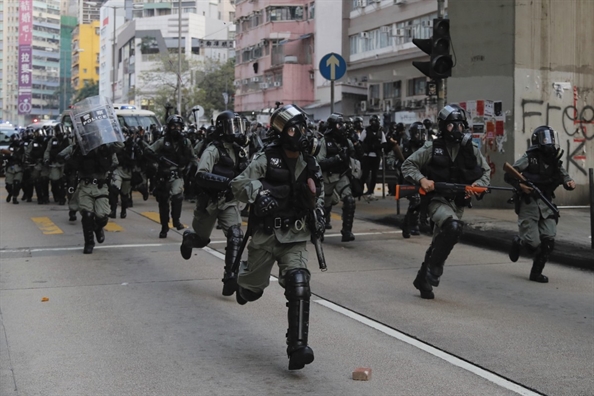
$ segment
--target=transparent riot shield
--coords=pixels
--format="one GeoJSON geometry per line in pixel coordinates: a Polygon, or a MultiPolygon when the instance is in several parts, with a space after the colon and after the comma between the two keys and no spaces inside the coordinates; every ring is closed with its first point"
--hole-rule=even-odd
{"type": "Polygon", "coordinates": [[[75,133],[81,152],[85,155],[94,149],[104,144],[118,142],[123,142],[124,138],[112,104],[109,98],[101,96],[93,96],[76,103],[70,111],[75,133]]]}

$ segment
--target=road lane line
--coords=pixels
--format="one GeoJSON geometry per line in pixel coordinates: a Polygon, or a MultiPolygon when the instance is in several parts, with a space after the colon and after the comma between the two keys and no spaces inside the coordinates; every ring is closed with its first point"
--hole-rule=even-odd
{"type": "Polygon", "coordinates": [[[424,351],[449,363],[481,377],[499,386],[524,396],[538,396],[543,395],[509,380],[505,378],[471,363],[405,334],[369,318],[368,318],[348,309],[335,304],[327,300],[321,298],[319,299],[312,299],[312,302],[316,303],[332,310],[399,340],[424,351]]]}
{"type": "MultiPolygon", "coordinates": [[[[159,224],[160,224],[160,217],[158,212],[147,211],[145,212],[140,212],[139,214],[159,224]]],[[[171,220],[168,225],[170,229],[174,228],[171,220]]],[[[186,229],[188,226],[182,223],[186,229]]]]}
{"type": "Polygon", "coordinates": [[[49,217],[32,217],[31,219],[44,234],[49,235],[62,234],[64,233],[56,224],[51,221],[49,217]]]}

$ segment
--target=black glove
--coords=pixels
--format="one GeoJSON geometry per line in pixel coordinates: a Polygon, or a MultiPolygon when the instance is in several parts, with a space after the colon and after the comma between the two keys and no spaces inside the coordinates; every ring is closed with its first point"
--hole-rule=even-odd
{"type": "Polygon", "coordinates": [[[348,161],[348,157],[346,148],[344,148],[337,154],[340,158],[342,162],[346,163],[348,161]]]}
{"type": "Polygon", "coordinates": [[[263,217],[270,213],[278,207],[278,201],[271,196],[269,190],[262,190],[259,194],[254,203],[254,214],[259,217],[263,217]]]}

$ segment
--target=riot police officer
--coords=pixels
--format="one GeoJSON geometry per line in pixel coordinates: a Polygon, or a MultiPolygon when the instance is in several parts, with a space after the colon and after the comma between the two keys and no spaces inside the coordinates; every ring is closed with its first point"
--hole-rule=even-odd
{"type": "Polygon", "coordinates": [[[446,105],[438,114],[439,133],[437,139],[427,142],[405,160],[402,166],[403,176],[409,181],[421,186],[428,194],[428,210],[435,225],[433,238],[420,269],[413,283],[424,299],[434,299],[433,287],[439,285],[445,262],[447,258],[463,231],[462,216],[465,208],[470,202],[472,193],[451,194],[435,191],[434,182],[445,182],[466,184],[478,186],[488,186],[490,179],[490,167],[472,140],[470,133],[465,133],[468,127],[465,110],[455,105],[446,105]]]}
{"type": "Polygon", "coordinates": [[[76,168],[80,179],[75,192],[76,200],[76,206],[81,213],[84,242],[83,254],[92,254],[95,244],[95,239],[100,244],[104,242],[105,236],[103,228],[107,225],[110,209],[108,197],[109,193],[109,175],[117,166],[118,162],[116,152],[122,149],[123,144],[118,142],[101,145],[84,154],[77,144],[70,145],[58,154],[58,162],[69,162],[71,166],[76,168]]]}
{"type": "Polygon", "coordinates": [[[222,294],[226,296],[232,296],[236,289],[236,275],[232,270],[233,264],[238,256],[243,236],[241,228],[241,218],[237,200],[232,195],[229,186],[231,180],[246,168],[248,161],[247,140],[242,120],[231,111],[223,111],[216,119],[215,130],[212,143],[206,148],[200,158],[195,178],[195,182],[198,188],[197,202],[192,223],[193,230],[185,230],[180,250],[182,257],[187,260],[191,257],[193,248],[202,248],[210,242],[210,236],[217,220],[227,238],[222,294]]]}
{"type": "MultiPolygon", "coordinates": [[[[427,223],[426,214],[426,210],[421,210],[422,206],[421,196],[417,193],[407,198],[409,202],[406,214],[402,226],[402,234],[404,238],[410,238],[411,235],[420,235],[419,226],[419,222],[427,223]]],[[[426,140],[427,135],[424,125],[420,122],[415,122],[409,127],[407,139],[404,140],[402,147],[402,153],[405,159],[408,157],[423,146],[426,140]]]]}
{"type": "MultiPolygon", "coordinates": [[[[519,235],[514,236],[509,256],[512,263],[517,261],[523,248],[533,254],[533,263],[528,280],[546,284],[549,278],[541,273],[554,247],[558,217],[543,201],[538,195],[533,194],[533,189],[525,184],[521,183],[506,173],[504,177],[506,181],[516,188],[517,193],[514,197],[518,217],[519,235]]],[[[574,181],[563,167],[561,159],[563,152],[559,147],[558,133],[548,126],[538,126],[531,135],[531,145],[523,156],[516,161],[513,165],[523,176],[539,189],[548,201],[552,202],[555,190],[560,184],[567,190],[573,190],[576,185],[574,181]]]]}
{"type": "Polygon", "coordinates": [[[19,204],[18,197],[21,187],[23,176],[23,164],[25,151],[24,146],[20,139],[19,134],[15,133],[10,136],[10,142],[7,148],[2,150],[2,156],[5,161],[5,182],[8,195],[5,202],[10,202],[12,198],[13,204],[19,204]]]}
{"type": "Polygon", "coordinates": [[[46,131],[42,128],[36,128],[33,133],[34,139],[28,146],[25,154],[26,162],[32,166],[29,183],[34,186],[38,204],[49,204],[49,168],[44,162],[44,154],[47,147],[46,131]]]}
{"type": "Polygon", "coordinates": [[[378,115],[372,115],[370,118],[370,125],[365,128],[361,133],[360,138],[362,142],[365,155],[362,160],[362,168],[363,172],[362,179],[363,183],[367,185],[367,191],[362,195],[370,195],[374,194],[378,171],[381,160],[381,153],[386,144],[386,137],[380,125],[380,120],[378,115]]]}
{"type": "Polygon", "coordinates": [[[343,221],[341,233],[343,242],[353,241],[356,238],[352,232],[356,202],[351,188],[350,167],[349,157],[357,157],[355,147],[351,141],[347,138],[343,123],[343,117],[338,114],[332,114],[327,121],[324,137],[320,143],[321,148],[317,158],[321,169],[323,173],[325,197],[324,209],[326,217],[326,222],[329,223],[333,197],[335,191],[343,202],[342,215],[342,221],[343,221]]]}
{"type": "Polygon", "coordinates": [[[63,129],[63,125],[59,123],[54,126],[54,136],[48,141],[44,156],[44,163],[49,169],[49,178],[51,185],[52,193],[55,202],[59,203],[59,205],[65,205],[66,201],[66,194],[64,174],[64,164],[59,162],[57,157],[60,152],[70,145],[70,143],[66,137],[63,129]]]}
{"type": "Polygon", "coordinates": [[[158,170],[154,180],[156,185],[153,191],[158,203],[161,227],[159,238],[166,238],[169,230],[169,218],[170,207],[169,202],[171,202],[171,217],[173,225],[178,231],[185,228],[180,221],[183,198],[183,182],[182,173],[184,169],[195,157],[189,140],[182,135],[185,123],[180,115],[170,115],[166,123],[165,136],[159,139],[144,151],[146,155],[158,163],[158,170]]]}
{"type": "Polygon", "coordinates": [[[310,301],[310,273],[307,267],[306,241],[311,238],[310,229],[306,225],[308,216],[315,211],[319,219],[313,226],[316,233],[323,232],[323,184],[320,170],[314,157],[303,152],[309,147],[306,137],[306,116],[296,105],[286,105],[275,110],[271,117],[271,128],[278,140],[256,156],[247,169],[231,182],[233,193],[240,201],[252,204],[252,214],[248,228],[253,230],[248,250],[248,262],[242,262],[239,271],[236,298],[240,305],[259,299],[268,285],[273,265],[277,261],[279,268],[279,284],[284,287],[288,310],[287,353],[289,360],[289,370],[301,369],[314,360],[313,350],[308,344],[308,336],[310,301]]]}

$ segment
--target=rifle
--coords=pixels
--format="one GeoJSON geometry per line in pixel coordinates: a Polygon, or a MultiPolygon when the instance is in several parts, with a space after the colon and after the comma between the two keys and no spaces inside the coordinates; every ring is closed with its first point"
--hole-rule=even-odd
{"type": "MultiPolygon", "coordinates": [[[[470,192],[479,193],[489,193],[493,190],[516,191],[513,187],[479,186],[474,186],[462,184],[441,182],[434,182],[435,192],[446,194],[458,194],[470,192]]],[[[423,195],[427,195],[427,193],[422,187],[413,185],[396,185],[395,198],[396,200],[417,194],[423,195]]]]}
{"type": "Polygon", "coordinates": [[[559,211],[555,205],[551,201],[546,198],[540,189],[536,186],[531,181],[527,179],[515,168],[507,162],[505,162],[503,168],[505,172],[520,183],[524,184],[529,187],[533,189],[532,194],[536,195],[552,210],[555,215],[559,216],[559,211]]]}
{"type": "Polygon", "coordinates": [[[173,167],[179,168],[179,165],[176,163],[170,160],[164,156],[160,156],[158,160],[167,164],[173,167]]]}

